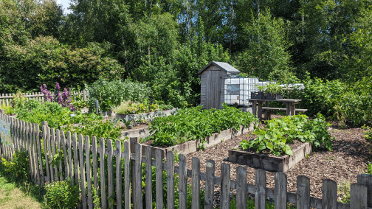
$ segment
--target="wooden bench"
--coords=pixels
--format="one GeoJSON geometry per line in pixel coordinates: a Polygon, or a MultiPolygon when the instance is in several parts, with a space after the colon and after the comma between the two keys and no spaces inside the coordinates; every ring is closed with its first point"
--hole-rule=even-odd
{"type": "MultiPolygon", "coordinates": [[[[266,120],[270,120],[271,116],[271,111],[273,110],[282,111],[286,111],[286,108],[269,107],[268,107],[262,107],[262,109],[265,113],[265,118],[266,120]]],[[[299,113],[300,112],[305,112],[309,110],[307,109],[295,109],[295,114],[299,113]]]]}

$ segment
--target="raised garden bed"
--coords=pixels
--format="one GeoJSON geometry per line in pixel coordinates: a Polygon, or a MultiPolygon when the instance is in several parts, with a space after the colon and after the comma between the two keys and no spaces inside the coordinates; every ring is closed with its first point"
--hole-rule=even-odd
{"type": "MultiPolygon", "coordinates": [[[[226,130],[222,131],[219,133],[215,133],[210,136],[206,137],[204,140],[206,143],[203,144],[206,148],[214,146],[223,141],[228,140],[234,139],[235,137],[243,135],[248,133],[248,132],[253,130],[254,126],[252,123],[249,127],[240,126],[240,130],[236,130],[233,128],[226,130]]],[[[169,147],[156,147],[151,145],[151,141],[149,141],[141,145],[145,151],[146,147],[151,147],[153,155],[154,155],[156,149],[160,149],[163,150],[164,157],[168,151],[178,152],[176,153],[180,154],[188,154],[197,151],[199,147],[201,140],[192,140],[194,141],[190,141],[180,144],[169,147]]],[[[137,143],[139,143],[139,138],[137,138],[137,143]]]]}
{"type": "Polygon", "coordinates": [[[254,168],[261,169],[269,171],[277,172],[278,171],[282,172],[286,172],[312,152],[312,144],[308,142],[300,145],[292,149],[293,156],[286,155],[280,156],[275,156],[271,154],[256,153],[237,149],[238,148],[228,150],[229,155],[228,159],[230,162],[237,163],[243,165],[247,165],[254,168]]]}
{"type": "Polygon", "coordinates": [[[134,114],[123,114],[115,113],[115,115],[116,119],[131,120],[135,119],[136,118],[152,118],[162,116],[168,116],[177,111],[177,110],[175,107],[174,109],[168,110],[159,111],[146,113],[134,114]]]}

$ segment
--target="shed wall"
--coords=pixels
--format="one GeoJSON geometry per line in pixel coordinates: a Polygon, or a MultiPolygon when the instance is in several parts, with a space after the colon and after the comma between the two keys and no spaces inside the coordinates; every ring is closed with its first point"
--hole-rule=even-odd
{"type": "Polygon", "coordinates": [[[209,68],[204,71],[201,75],[201,103],[205,109],[216,108],[220,109],[224,100],[224,88],[223,90],[224,84],[224,80],[227,76],[226,72],[222,71],[218,67],[214,66],[210,66],[209,68]]]}

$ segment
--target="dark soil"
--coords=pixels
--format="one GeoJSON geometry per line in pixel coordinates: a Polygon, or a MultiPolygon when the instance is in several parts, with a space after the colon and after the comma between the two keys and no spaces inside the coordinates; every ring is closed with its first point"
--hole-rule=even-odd
{"type": "MultiPolygon", "coordinates": [[[[349,128],[341,129],[334,123],[330,130],[331,135],[334,137],[333,144],[334,144],[333,151],[322,149],[316,151],[310,154],[308,158],[301,161],[287,172],[288,184],[288,192],[296,192],[297,184],[296,185],[298,175],[304,175],[310,178],[310,195],[318,198],[322,198],[322,182],[326,179],[330,179],[337,182],[338,187],[348,181],[351,183],[356,183],[358,174],[366,173],[367,162],[372,161],[372,143],[365,141],[362,128],[349,128]]],[[[213,147],[208,148],[203,151],[198,151],[187,155],[187,169],[191,170],[192,158],[197,156],[200,160],[201,166],[201,172],[206,173],[205,164],[208,159],[214,159],[216,167],[216,176],[220,176],[221,163],[230,164],[231,179],[236,179],[236,168],[241,165],[226,161],[228,157],[228,150],[238,146],[242,140],[254,139],[257,136],[250,134],[249,136],[245,135],[221,143],[213,147]]],[[[248,183],[255,184],[255,168],[247,167],[248,176],[247,179],[248,183]]],[[[267,180],[266,186],[274,189],[274,172],[266,172],[267,180]]],[[[341,192],[338,192],[339,201],[343,195],[341,192]]],[[[272,117],[283,117],[272,115],[272,117]]]]}

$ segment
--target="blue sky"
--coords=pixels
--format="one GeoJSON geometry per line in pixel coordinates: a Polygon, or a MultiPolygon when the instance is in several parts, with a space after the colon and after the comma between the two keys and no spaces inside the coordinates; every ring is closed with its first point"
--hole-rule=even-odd
{"type": "Polygon", "coordinates": [[[57,4],[61,4],[63,7],[64,13],[66,14],[71,13],[71,10],[66,9],[69,7],[71,0],[56,0],[57,4]]]}

